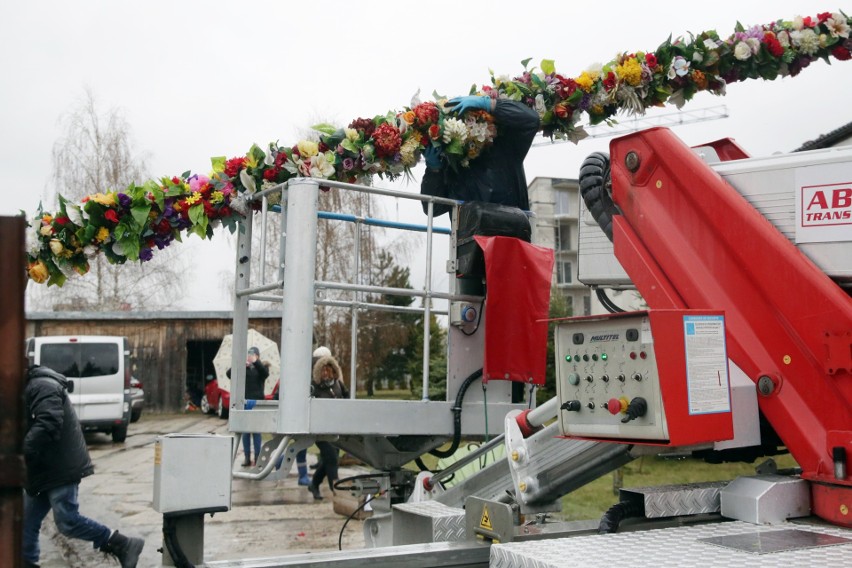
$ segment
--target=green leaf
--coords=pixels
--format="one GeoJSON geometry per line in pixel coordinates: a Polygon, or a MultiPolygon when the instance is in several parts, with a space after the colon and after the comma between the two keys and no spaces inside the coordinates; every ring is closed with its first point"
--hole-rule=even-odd
{"type": "Polygon", "coordinates": [[[203,203],[198,203],[190,207],[188,214],[190,220],[192,221],[193,225],[190,232],[197,234],[202,238],[205,238],[208,223],[208,219],[204,211],[203,203]]]}
{"type": "Polygon", "coordinates": [[[262,164],[266,156],[265,152],[256,144],[253,144],[250,149],[249,153],[251,157],[255,160],[256,164],[262,164]]]}
{"type": "Polygon", "coordinates": [[[525,70],[526,70],[528,64],[532,59],[533,58],[529,58],[522,60],[521,63],[525,70]]]}
{"type": "Polygon", "coordinates": [[[332,135],[337,129],[335,126],[328,123],[321,123],[311,126],[311,129],[316,130],[320,132],[328,135],[332,135]]]}
{"type": "Polygon", "coordinates": [[[186,180],[190,177],[191,173],[191,170],[187,170],[180,175],[181,179],[186,180]]]}
{"type": "Polygon", "coordinates": [[[476,83],[472,84],[469,91],[469,95],[475,95],[477,92],[478,91],[476,83]]]}
{"type": "Polygon", "coordinates": [[[211,157],[212,170],[215,172],[224,172],[225,168],[225,164],[227,160],[225,156],[221,156],[217,157],[211,157]]]}
{"type": "Polygon", "coordinates": [[[341,145],[345,150],[354,154],[358,154],[359,150],[356,144],[351,140],[347,138],[342,141],[341,145]]]}
{"type": "Polygon", "coordinates": [[[542,70],[546,75],[550,75],[555,73],[555,61],[548,59],[543,59],[540,64],[542,70]]]}
{"type": "Polygon", "coordinates": [[[453,139],[451,143],[443,148],[446,153],[458,155],[463,155],[464,151],[463,147],[461,143],[458,139],[453,139]]]}
{"type": "Polygon", "coordinates": [[[150,203],[143,202],[141,203],[134,203],[131,208],[131,212],[132,216],[136,223],[144,227],[147,223],[149,213],[151,209],[150,203]]]}

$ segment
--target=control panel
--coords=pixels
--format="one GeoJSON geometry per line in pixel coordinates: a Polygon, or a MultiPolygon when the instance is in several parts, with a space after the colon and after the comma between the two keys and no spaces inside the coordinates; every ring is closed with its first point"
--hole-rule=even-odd
{"type": "Polygon", "coordinates": [[[733,435],[723,315],[689,310],[662,310],[567,319],[557,323],[555,331],[557,394],[560,403],[559,422],[562,435],[587,438],[619,440],[671,445],[682,445],[729,439],[733,435]]]}

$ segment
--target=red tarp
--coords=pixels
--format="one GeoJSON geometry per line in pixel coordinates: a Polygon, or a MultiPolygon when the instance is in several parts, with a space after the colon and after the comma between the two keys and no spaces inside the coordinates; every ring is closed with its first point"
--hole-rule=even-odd
{"type": "Polygon", "coordinates": [[[485,320],[485,360],[483,370],[483,380],[508,380],[538,385],[544,385],[545,379],[549,301],[554,257],[553,250],[527,243],[517,238],[497,236],[475,236],[475,240],[484,252],[486,271],[486,295],[487,314],[485,320]]]}

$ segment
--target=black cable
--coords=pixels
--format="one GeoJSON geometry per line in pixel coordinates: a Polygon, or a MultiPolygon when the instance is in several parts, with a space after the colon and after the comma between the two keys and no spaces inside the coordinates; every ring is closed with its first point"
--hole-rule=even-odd
{"type": "Polygon", "coordinates": [[[426,471],[431,471],[422,460],[420,456],[419,456],[414,459],[415,464],[417,465],[421,472],[426,471]]]}
{"type": "Polygon", "coordinates": [[[473,382],[475,380],[482,377],[483,369],[480,368],[465,379],[458,391],[454,407],[452,409],[454,416],[454,433],[452,445],[448,450],[443,451],[435,449],[428,452],[432,455],[439,458],[446,458],[454,454],[459,447],[461,436],[461,418],[462,404],[466,391],[473,382]]]}
{"type": "Polygon", "coordinates": [[[596,288],[595,290],[597,298],[606,309],[611,313],[621,313],[625,312],[625,310],[616,305],[607,295],[605,291],[601,288],[596,288]]]}
{"type": "MultiPolygon", "coordinates": [[[[340,531],[338,541],[338,549],[342,552],[342,537],[346,527],[356,514],[363,509],[366,505],[373,500],[366,500],[360,505],[348,516],[343,525],[340,531]]],[[[375,495],[375,498],[379,498],[383,496],[386,492],[386,490],[375,495]]]]}
{"type": "Polygon", "coordinates": [[[171,558],[174,562],[176,568],[195,568],[195,566],[188,560],[179,543],[174,524],[174,517],[168,516],[164,516],[163,527],[164,542],[171,558]]]}

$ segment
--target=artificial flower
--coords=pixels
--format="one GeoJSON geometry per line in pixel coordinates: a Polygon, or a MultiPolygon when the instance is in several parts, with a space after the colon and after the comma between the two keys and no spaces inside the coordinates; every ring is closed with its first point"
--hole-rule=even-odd
{"type": "Polygon", "coordinates": [[[49,276],[48,268],[42,260],[38,260],[28,264],[27,271],[29,278],[35,282],[40,284],[46,282],[49,276]]]}

